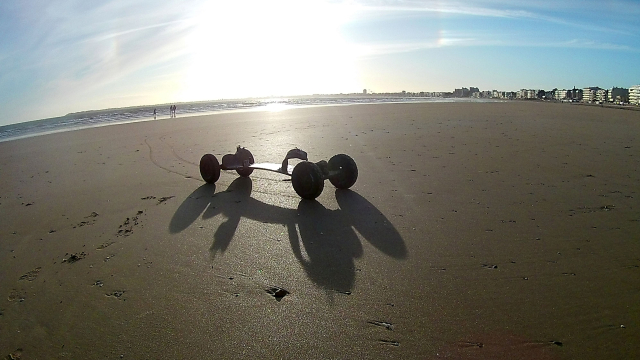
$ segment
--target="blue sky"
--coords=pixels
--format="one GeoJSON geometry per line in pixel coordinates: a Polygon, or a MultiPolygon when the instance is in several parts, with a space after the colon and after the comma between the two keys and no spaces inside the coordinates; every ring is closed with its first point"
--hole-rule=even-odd
{"type": "Polygon", "coordinates": [[[451,91],[455,88],[475,86],[483,90],[545,89],[596,86],[605,88],[614,86],[627,87],[640,83],[640,1],[556,1],[482,0],[475,1],[417,0],[316,0],[140,1],[109,0],[94,2],[81,0],[33,1],[3,0],[0,4],[0,105],[3,110],[0,125],[63,115],[69,112],[149,104],[257,96],[282,96],[299,94],[360,92],[365,88],[376,92],[415,91],[451,91]]]}

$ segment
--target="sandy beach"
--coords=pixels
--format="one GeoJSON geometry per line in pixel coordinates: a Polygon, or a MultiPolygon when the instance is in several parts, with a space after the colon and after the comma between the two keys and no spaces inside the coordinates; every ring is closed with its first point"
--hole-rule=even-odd
{"type": "Polygon", "coordinates": [[[238,112],[144,122],[66,132],[0,143],[0,356],[28,359],[211,359],[215,358],[352,359],[640,359],[640,111],[536,102],[495,102],[326,106],[271,112],[238,112]],[[327,181],[318,201],[301,200],[284,175],[256,170],[249,179],[224,171],[215,186],[203,182],[198,166],[201,155],[234,153],[237,144],[249,148],[257,162],[278,162],[295,146],[308,152],[310,161],[326,160],[338,153],[350,154],[358,164],[359,178],[350,190],[337,190],[327,181]]]}

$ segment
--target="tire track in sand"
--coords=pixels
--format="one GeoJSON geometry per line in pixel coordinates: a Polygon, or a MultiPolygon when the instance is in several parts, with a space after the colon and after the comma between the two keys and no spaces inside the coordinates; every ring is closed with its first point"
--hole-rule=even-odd
{"type": "MultiPolygon", "coordinates": [[[[195,177],[188,174],[182,173],[167,166],[160,163],[155,155],[159,151],[156,147],[155,151],[153,146],[149,143],[148,138],[145,138],[144,142],[148,146],[149,150],[149,159],[153,164],[159,168],[171,173],[181,176],[188,179],[192,179],[203,182],[200,179],[195,177]]],[[[169,145],[163,142],[161,137],[159,141],[165,144],[171,149],[171,152],[178,162],[186,163],[191,165],[198,166],[198,165],[192,163],[182,158],[176,154],[174,149],[169,145]]]]}

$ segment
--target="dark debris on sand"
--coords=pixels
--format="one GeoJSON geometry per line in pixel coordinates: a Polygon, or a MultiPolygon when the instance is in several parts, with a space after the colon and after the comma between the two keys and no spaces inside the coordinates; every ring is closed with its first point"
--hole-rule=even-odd
{"type": "Polygon", "coordinates": [[[24,351],[20,348],[17,349],[9,354],[5,357],[4,356],[3,360],[17,360],[21,359],[22,351],[24,351]]]}
{"type": "Polygon", "coordinates": [[[85,252],[81,252],[81,253],[65,254],[70,256],[67,258],[63,259],[62,263],[74,263],[80,260],[85,258],[87,254],[85,252]]]}

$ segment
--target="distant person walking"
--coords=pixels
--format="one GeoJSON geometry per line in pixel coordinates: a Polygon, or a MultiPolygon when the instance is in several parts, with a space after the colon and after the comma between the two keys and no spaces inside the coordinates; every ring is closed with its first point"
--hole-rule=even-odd
{"type": "Polygon", "coordinates": [[[173,105],[173,114],[174,118],[176,117],[176,113],[177,107],[176,105],[173,105]]]}
{"type": "Polygon", "coordinates": [[[154,120],[156,119],[156,109],[154,108],[153,112],[154,120]]]}
{"type": "Polygon", "coordinates": [[[174,117],[174,105],[171,105],[170,108],[170,117],[174,117]]]}

